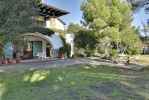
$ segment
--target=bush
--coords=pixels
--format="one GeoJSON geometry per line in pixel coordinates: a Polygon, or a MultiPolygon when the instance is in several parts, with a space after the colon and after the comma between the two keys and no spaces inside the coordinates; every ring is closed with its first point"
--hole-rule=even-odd
{"type": "Polygon", "coordinates": [[[65,51],[65,47],[61,47],[59,50],[60,55],[61,54],[65,54],[66,50],[65,51]]]}
{"type": "Polygon", "coordinates": [[[4,57],[3,56],[3,47],[4,46],[0,45],[0,58],[4,57]]]}

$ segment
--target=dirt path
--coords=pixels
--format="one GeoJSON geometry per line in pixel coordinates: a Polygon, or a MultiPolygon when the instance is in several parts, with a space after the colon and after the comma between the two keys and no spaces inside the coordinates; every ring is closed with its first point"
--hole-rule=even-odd
{"type": "Polygon", "coordinates": [[[40,61],[42,60],[26,61],[21,62],[23,63],[8,65],[2,65],[0,66],[0,70],[1,72],[4,71],[14,70],[22,68],[25,69],[31,69],[46,68],[50,68],[61,67],[65,67],[71,65],[76,65],[77,68],[77,65],[82,64],[100,65],[105,65],[118,67],[123,68],[134,70],[139,70],[143,68],[145,66],[133,65],[126,65],[128,66],[120,64],[115,64],[108,62],[106,62],[98,60],[94,60],[87,58],[78,58],[76,59],[66,59],[62,60],[60,59],[54,60],[40,61]]]}

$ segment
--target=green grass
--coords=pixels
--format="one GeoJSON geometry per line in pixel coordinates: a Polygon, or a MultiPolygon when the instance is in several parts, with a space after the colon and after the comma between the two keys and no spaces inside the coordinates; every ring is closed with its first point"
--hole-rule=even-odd
{"type": "Polygon", "coordinates": [[[107,66],[101,66],[81,65],[75,65],[77,66],[73,66],[62,68],[40,69],[32,70],[22,69],[14,71],[6,72],[1,72],[0,75],[0,100],[101,100],[99,99],[106,100],[148,100],[149,98],[148,94],[149,92],[149,88],[148,81],[149,83],[148,71],[146,72],[134,72],[126,70],[127,71],[116,68],[107,66]]]}

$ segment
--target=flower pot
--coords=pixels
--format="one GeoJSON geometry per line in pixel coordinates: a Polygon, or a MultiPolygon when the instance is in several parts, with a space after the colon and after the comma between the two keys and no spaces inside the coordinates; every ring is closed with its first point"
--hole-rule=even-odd
{"type": "Polygon", "coordinates": [[[7,60],[9,64],[12,64],[13,63],[13,59],[9,59],[7,60]]]}
{"type": "Polygon", "coordinates": [[[6,59],[2,61],[2,64],[8,64],[8,59],[7,61],[6,59]]]}
{"type": "Polygon", "coordinates": [[[16,63],[20,63],[21,61],[21,59],[20,58],[16,58],[16,63]]]}
{"type": "Polygon", "coordinates": [[[62,59],[64,59],[64,54],[62,52],[60,55],[61,60],[62,59]]]}
{"type": "Polygon", "coordinates": [[[16,60],[14,58],[12,61],[12,64],[16,64],[16,60]]]}

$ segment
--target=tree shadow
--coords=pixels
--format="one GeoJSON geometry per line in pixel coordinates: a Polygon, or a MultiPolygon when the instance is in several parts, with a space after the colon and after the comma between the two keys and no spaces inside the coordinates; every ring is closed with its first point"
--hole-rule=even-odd
{"type": "Polygon", "coordinates": [[[30,98],[31,100],[30,96],[34,98],[33,100],[50,100],[48,99],[57,100],[144,100],[148,100],[149,98],[148,96],[149,92],[145,90],[149,89],[149,84],[147,88],[147,84],[149,83],[149,78],[144,78],[144,76],[134,77],[134,76],[138,74],[131,73],[127,74],[123,71],[120,75],[119,71],[112,70],[112,68],[107,71],[107,69],[103,68],[107,66],[101,66],[103,67],[98,69],[98,66],[94,68],[91,66],[86,67],[88,68],[80,68],[78,71],[78,66],[76,71],[74,67],[71,70],[67,68],[67,70],[63,69],[32,69],[24,72],[20,74],[16,73],[1,73],[0,76],[0,100],[24,100],[24,98],[30,98]],[[118,75],[123,78],[119,79],[118,75]],[[71,82],[74,80],[75,84],[71,82]],[[13,97],[13,95],[14,95],[19,97],[13,97]],[[67,75],[71,75],[70,77],[67,75]],[[142,85],[146,85],[146,87],[144,86],[142,85]],[[125,75],[123,74],[122,73],[125,73],[125,75]],[[21,90],[24,89],[24,91],[21,90]],[[69,77],[64,77],[67,76],[69,77]],[[96,82],[91,82],[94,81],[96,82]],[[72,85],[67,85],[70,84],[72,85]]]}
{"type": "MultiPolygon", "coordinates": [[[[39,85],[37,84],[41,84],[46,81],[49,76],[50,72],[50,70],[39,70],[37,69],[30,71],[22,73],[22,75],[21,73],[19,77],[17,73],[8,73],[8,72],[1,74],[2,76],[0,78],[0,100],[15,100],[13,96],[12,98],[9,93],[18,92],[22,89],[24,89],[21,87],[32,87],[30,86],[34,87],[39,85]],[[8,99],[7,97],[8,95],[8,99]]],[[[32,92],[32,88],[30,91],[32,92]]],[[[13,93],[16,95],[18,94],[13,93]]],[[[19,98],[19,95],[18,96],[19,98]]]]}

